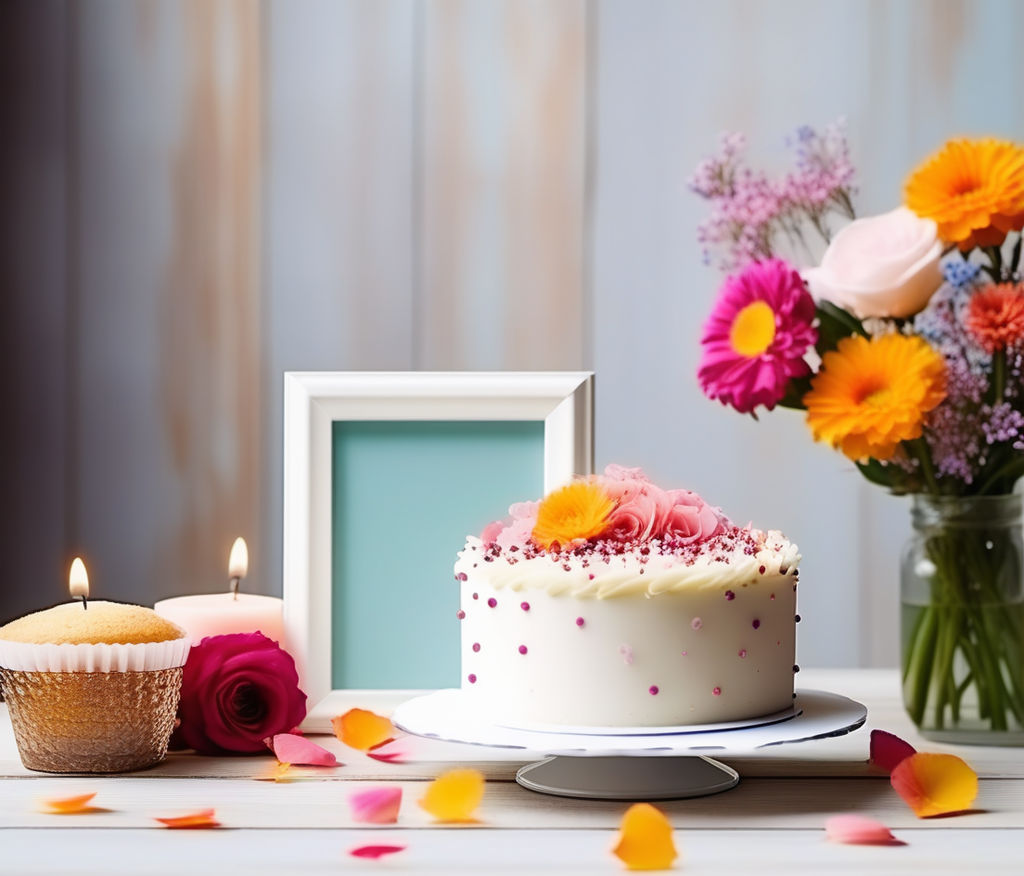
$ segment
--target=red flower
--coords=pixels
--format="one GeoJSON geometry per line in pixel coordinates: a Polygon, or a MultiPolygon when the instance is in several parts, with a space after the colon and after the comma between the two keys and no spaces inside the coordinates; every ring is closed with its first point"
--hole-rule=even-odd
{"type": "Polygon", "coordinates": [[[298,688],[298,678],[293,658],[275,642],[260,633],[240,633],[206,638],[192,648],[184,668],[179,713],[180,723],[172,739],[172,748],[193,748],[200,754],[246,753],[267,752],[264,740],[277,734],[289,732],[304,720],[306,713],[306,695],[298,688]]]}
{"type": "Polygon", "coordinates": [[[966,319],[966,326],[982,348],[991,353],[1019,344],[1024,338],[1024,288],[1007,283],[984,287],[971,298],[966,319]]]}

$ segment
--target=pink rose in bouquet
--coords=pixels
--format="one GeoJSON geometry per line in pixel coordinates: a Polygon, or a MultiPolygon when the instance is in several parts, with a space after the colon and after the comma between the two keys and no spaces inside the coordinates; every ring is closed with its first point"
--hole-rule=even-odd
{"type": "Polygon", "coordinates": [[[266,752],[265,740],[277,734],[289,732],[302,722],[306,714],[306,696],[299,688],[294,659],[275,642],[260,633],[240,633],[205,638],[192,648],[184,668],[179,713],[180,723],[172,738],[172,748],[191,748],[202,754],[245,753],[266,752]]]}

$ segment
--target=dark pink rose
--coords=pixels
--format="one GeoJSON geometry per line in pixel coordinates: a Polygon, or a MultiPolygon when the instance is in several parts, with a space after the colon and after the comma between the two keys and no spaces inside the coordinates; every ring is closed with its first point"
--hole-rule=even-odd
{"type": "Polygon", "coordinates": [[[306,696],[299,688],[294,659],[275,642],[260,633],[240,633],[208,637],[192,647],[184,668],[179,713],[180,724],[174,732],[172,748],[194,748],[199,754],[253,753],[266,751],[265,739],[279,733],[287,733],[300,724],[306,715],[306,696]]]}
{"type": "Polygon", "coordinates": [[[686,490],[666,491],[671,504],[666,516],[663,529],[663,537],[674,537],[688,543],[707,540],[722,531],[725,526],[726,521],[714,508],[703,501],[696,493],[686,490]]]}

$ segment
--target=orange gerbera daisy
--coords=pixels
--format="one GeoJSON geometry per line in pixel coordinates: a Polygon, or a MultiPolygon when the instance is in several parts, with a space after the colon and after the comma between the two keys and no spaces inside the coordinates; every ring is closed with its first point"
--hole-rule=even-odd
{"type": "Polygon", "coordinates": [[[970,301],[965,322],[968,330],[982,348],[991,353],[1019,344],[1024,340],[1024,287],[1008,283],[986,286],[974,294],[970,301]]]}
{"type": "Polygon", "coordinates": [[[943,358],[920,337],[892,334],[872,339],[856,336],[843,339],[835,350],[824,354],[820,371],[812,380],[812,389],[803,399],[807,412],[807,421],[816,440],[827,442],[855,461],[870,457],[885,461],[893,457],[900,442],[921,437],[924,415],[945,399],[946,371],[943,358]]]}
{"type": "Polygon", "coordinates": [[[940,238],[966,251],[978,246],[1001,245],[1009,232],[1024,227],[1024,150],[1010,142],[992,139],[980,140],[961,139],[949,142],[914,171],[905,184],[905,204],[919,216],[933,219],[937,224],[940,238]]]}
{"type": "Polygon", "coordinates": [[[599,536],[607,529],[611,513],[615,507],[615,502],[599,484],[590,481],[578,480],[549,494],[540,503],[532,535],[533,541],[545,549],[550,549],[554,545],[566,546],[576,540],[585,540],[599,536]]]}

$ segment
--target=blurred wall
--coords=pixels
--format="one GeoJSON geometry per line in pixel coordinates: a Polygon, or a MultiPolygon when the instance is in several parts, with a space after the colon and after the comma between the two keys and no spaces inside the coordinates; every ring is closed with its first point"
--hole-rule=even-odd
{"type": "Polygon", "coordinates": [[[594,369],[597,373],[597,461],[644,465],[659,481],[696,488],[739,520],[782,528],[804,547],[800,660],[815,665],[893,663],[897,646],[897,555],[908,526],[904,504],[867,487],[840,456],[812,444],[800,418],[784,411],[755,423],[702,399],[694,379],[699,329],[721,277],[703,264],[693,235],[704,206],[684,188],[687,174],[726,128],[747,132],[753,158],[780,165],[785,135],[804,122],[819,126],[845,114],[861,178],[860,213],[894,207],[906,172],[950,135],[990,133],[1022,138],[1024,65],[1016,48],[1024,7],[1010,0],[628,2],[569,0],[144,0],[10,0],[0,6],[0,384],[5,419],[0,430],[2,618],[60,600],[71,555],[87,557],[96,595],[144,601],[222,586],[232,538],[241,533],[250,541],[253,591],[280,593],[282,371],[296,369],[594,369]]]}

